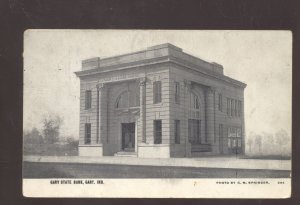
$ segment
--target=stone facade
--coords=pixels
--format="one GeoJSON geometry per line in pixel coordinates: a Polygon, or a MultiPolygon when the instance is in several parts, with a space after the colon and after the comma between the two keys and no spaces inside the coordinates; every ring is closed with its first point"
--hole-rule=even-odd
{"type": "Polygon", "coordinates": [[[80,79],[80,121],[79,156],[101,156],[126,155],[149,158],[192,157],[210,155],[244,153],[245,146],[244,137],[245,130],[244,119],[244,92],[245,84],[224,75],[222,66],[216,63],[210,63],[197,58],[183,52],[182,49],[170,44],[162,44],[137,52],[103,59],[97,58],[89,59],[82,61],[82,70],[75,73],[80,79]]]}

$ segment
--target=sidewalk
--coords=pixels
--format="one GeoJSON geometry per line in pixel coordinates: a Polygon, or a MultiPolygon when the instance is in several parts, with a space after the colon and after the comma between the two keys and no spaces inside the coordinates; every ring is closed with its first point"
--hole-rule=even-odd
{"type": "Polygon", "coordinates": [[[111,156],[103,157],[91,157],[69,156],[24,156],[23,160],[27,162],[33,162],[56,163],[71,163],[94,164],[105,164],[128,165],[151,166],[192,167],[213,168],[240,169],[251,169],[274,170],[291,170],[291,160],[272,160],[250,159],[241,159],[233,157],[212,157],[190,158],[181,158],[159,159],[138,158],[130,157],[109,157],[111,156]]]}

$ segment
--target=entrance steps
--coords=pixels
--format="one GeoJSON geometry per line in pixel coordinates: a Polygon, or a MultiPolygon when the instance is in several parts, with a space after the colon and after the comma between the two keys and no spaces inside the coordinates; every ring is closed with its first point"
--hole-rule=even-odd
{"type": "Polygon", "coordinates": [[[114,156],[123,157],[137,157],[137,153],[135,152],[121,151],[120,151],[116,153],[115,152],[114,156]]]}
{"type": "Polygon", "coordinates": [[[212,148],[210,144],[191,144],[191,157],[198,157],[209,156],[213,155],[212,150],[212,148]]]}
{"type": "Polygon", "coordinates": [[[210,144],[192,144],[191,147],[191,151],[194,152],[211,152],[212,150],[212,149],[210,144]]]}

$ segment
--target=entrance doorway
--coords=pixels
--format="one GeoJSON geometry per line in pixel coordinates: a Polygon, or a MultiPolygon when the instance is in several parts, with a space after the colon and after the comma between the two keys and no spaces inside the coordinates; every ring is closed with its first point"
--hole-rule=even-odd
{"type": "Polygon", "coordinates": [[[188,138],[190,143],[193,144],[201,144],[201,136],[200,131],[201,121],[197,119],[189,119],[188,122],[188,138]]]}
{"type": "Polygon", "coordinates": [[[123,151],[134,152],[135,150],[135,123],[122,123],[122,149],[123,151]]]}
{"type": "Polygon", "coordinates": [[[241,139],[237,138],[228,138],[228,148],[229,154],[241,154],[242,152],[241,143],[241,139]]]}

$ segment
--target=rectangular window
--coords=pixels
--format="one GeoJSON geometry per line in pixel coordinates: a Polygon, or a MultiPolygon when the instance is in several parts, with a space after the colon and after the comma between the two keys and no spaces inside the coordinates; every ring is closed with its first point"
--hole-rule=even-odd
{"type": "Polygon", "coordinates": [[[175,82],[175,103],[178,104],[180,103],[180,86],[179,82],[175,82]]]}
{"type": "Polygon", "coordinates": [[[234,116],[234,101],[235,100],[231,99],[231,116],[234,116]]]}
{"type": "Polygon", "coordinates": [[[229,148],[233,147],[231,145],[231,140],[232,139],[228,138],[228,148],[229,148]]]}
{"type": "Polygon", "coordinates": [[[86,144],[90,144],[91,142],[91,123],[86,123],[85,126],[85,138],[84,143],[86,144]]]}
{"type": "Polygon", "coordinates": [[[153,84],[153,100],[154,104],[162,102],[161,101],[161,81],[155,81],[153,84]]]}
{"type": "Polygon", "coordinates": [[[223,102],[222,101],[222,94],[219,94],[219,102],[218,106],[220,111],[224,110],[223,109],[222,106],[223,102]]]}
{"type": "Polygon", "coordinates": [[[227,135],[228,139],[230,137],[232,137],[231,131],[231,127],[228,127],[227,131],[227,135]]]}
{"type": "Polygon", "coordinates": [[[236,143],[236,139],[233,139],[232,147],[235,148],[237,146],[236,143]]]}
{"type": "Polygon", "coordinates": [[[179,120],[175,120],[175,142],[176,144],[180,144],[180,121],[179,120]]]}
{"type": "Polygon", "coordinates": [[[162,142],[162,121],[160,120],[154,120],[154,144],[161,144],[162,142]]]}
{"type": "Polygon", "coordinates": [[[241,136],[241,129],[239,128],[237,128],[237,137],[240,138],[241,136]]]}
{"type": "Polygon", "coordinates": [[[241,117],[241,101],[238,101],[238,117],[241,117]]]}
{"type": "Polygon", "coordinates": [[[86,90],[85,93],[85,109],[90,109],[91,108],[92,96],[91,90],[86,90]]]}
{"type": "Polygon", "coordinates": [[[219,124],[219,137],[222,138],[223,138],[223,124],[219,124]]]}
{"type": "Polygon", "coordinates": [[[238,106],[237,100],[235,100],[234,108],[235,110],[235,115],[237,118],[238,114],[238,112],[237,114],[238,110],[237,106],[238,106]]]}
{"type": "Polygon", "coordinates": [[[229,98],[227,98],[227,115],[230,116],[230,109],[231,107],[230,102],[231,102],[229,98]]]}
{"type": "Polygon", "coordinates": [[[241,147],[241,139],[238,139],[238,147],[241,147]]]}
{"type": "Polygon", "coordinates": [[[228,137],[234,138],[239,137],[239,128],[233,127],[229,127],[228,130],[228,137]]]}

